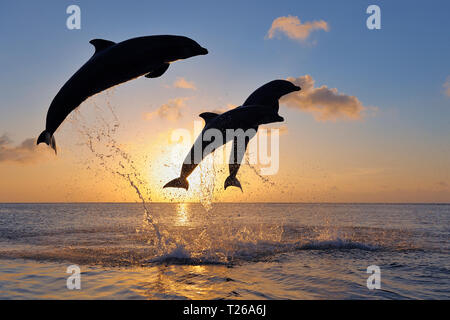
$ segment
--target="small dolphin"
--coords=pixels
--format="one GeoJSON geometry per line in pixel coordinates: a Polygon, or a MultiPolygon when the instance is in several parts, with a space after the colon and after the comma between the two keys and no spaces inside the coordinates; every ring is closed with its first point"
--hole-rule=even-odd
{"type": "Polygon", "coordinates": [[[180,59],[185,59],[199,55],[205,55],[209,52],[193,40],[184,36],[164,35],[158,35],[134,38],[118,43],[101,39],[96,39],[89,41],[95,48],[95,53],[64,85],[53,99],[48,111],[46,121],[46,129],[38,136],[37,144],[44,142],[56,151],[56,146],[53,134],[68,115],[84,101],[91,96],[114,86],[144,75],[148,78],[155,78],[161,76],[169,67],[170,63],[180,59]]]}
{"type": "Polygon", "coordinates": [[[185,159],[182,166],[180,177],[174,179],[166,184],[163,188],[171,187],[188,189],[189,185],[187,178],[204,158],[209,154],[215,151],[215,148],[219,147],[234,138],[226,134],[227,129],[251,128],[263,124],[285,121],[274,108],[267,108],[266,106],[254,105],[249,105],[243,108],[236,108],[220,115],[212,112],[206,112],[199,115],[205,120],[205,126],[192,147],[185,159]],[[204,134],[211,129],[219,130],[222,135],[223,139],[219,141],[220,145],[216,144],[211,148],[210,142],[205,141],[204,134]],[[195,152],[201,152],[200,157],[195,152]],[[206,149],[209,145],[210,147],[206,149]]]}
{"type": "MultiPolygon", "coordinates": [[[[278,113],[279,107],[279,99],[285,95],[292,92],[301,90],[301,88],[286,80],[274,80],[269,82],[255,90],[246,100],[243,105],[237,108],[245,108],[251,105],[261,105],[273,109],[278,113]]],[[[245,148],[241,149],[237,147],[238,137],[234,137],[232,148],[230,155],[229,168],[229,175],[226,179],[224,185],[224,189],[230,186],[239,187],[242,192],[242,187],[239,181],[236,177],[249,142],[256,134],[259,126],[251,127],[253,129],[254,135],[245,137],[245,148]]],[[[241,128],[246,131],[250,128],[241,128]]]]}

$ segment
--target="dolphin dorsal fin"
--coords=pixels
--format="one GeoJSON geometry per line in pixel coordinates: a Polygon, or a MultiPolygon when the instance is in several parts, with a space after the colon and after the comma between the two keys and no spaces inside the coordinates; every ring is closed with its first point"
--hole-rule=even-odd
{"type": "Polygon", "coordinates": [[[219,116],[219,114],[211,112],[206,112],[199,114],[200,118],[201,116],[205,121],[206,126],[207,124],[218,116],[219,116]]]}
{"type": "Polygon", "coordinates": [[[101,39],[92,39],[94,40],[89,41],[95,48],[95,54],[111,46],[116,44],[115,42],[107,40],[101,39]]]}

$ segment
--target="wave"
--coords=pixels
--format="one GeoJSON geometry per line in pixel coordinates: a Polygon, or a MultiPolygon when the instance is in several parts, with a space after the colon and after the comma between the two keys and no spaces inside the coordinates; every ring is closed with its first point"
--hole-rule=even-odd
{"type": "Polygon", "coordinates": [[[257,262],[277,259],[277,255],[283,254],[294,253],[300,251],[318,250],[329,251],[346,251],[350,250],[371,251],[383,250],[383,248],[377,245],[368,244],[342,239],[334,239],[336,240],[315,241],[304,243],[288,243],[260,242],[256,244],[247,242],[235,243],[236,250],[225,255],[222,251],[218,250],[212,253],[196,254],[191,253],[183,246],[178,246],[170,252],[156,257],[148,261],[149,264],[200,265],[208,265],[212,264],[223,265],[232,265],[251,262],[257,262]]]}
{"type": "Polygon", "coordinates": [[[192,257],[188,250],[187,251],[183,245],[178,246],[170,252],[154,258],[149,260],[148,263],[151,264],[189,265],[224,265],[228,263],[209,257],[198,257],[196,258],[192,257]]]}
{"type": "Polygon", "coordinates": [[[338,239],[333,240],[315,241],[300,246],[299,249],[304,250],[343,250],[358,249],[368,251],[374,251],[382,249],[377,245],[367,244],[358,242],[354,242],[349,240],[336,238],[338,239]]]}
{"type": "Polygon", "coordinates": [[[289,243],[285,243],[269,241],[247,242],[234,242],[231,249],[230,244],[202,250],[193,248],[188,248],[184,245],[178,245],[169,251],[161,254],[159,250],[150,250],[144,247],[113,247],[109,246],[85,247],[43,248],[35,245],[29,249],[24,247],[13,249],[0,250],[0,258],[15,259],[28,259],[40,261],[52,261],[67,262],[91,265],[101,265],[111,267],[150,266],[155,264],[174,265],[227,265],[231,266],[246,263],[277,260],[279,255],[305,251],[321,250],[326,252],[355,250],[364,251],[370,251],[383,250],[380,246],[343,239],[289,243]]]}

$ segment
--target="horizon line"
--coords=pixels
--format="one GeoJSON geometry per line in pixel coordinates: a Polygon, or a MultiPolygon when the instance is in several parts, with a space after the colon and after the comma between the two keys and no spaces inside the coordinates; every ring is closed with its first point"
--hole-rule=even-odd
{"type": "MultiPolygon", "coordinates": [[[[364,204],[371,205],[450,205],[450,202],[286,202],[288,201],[272,202],[259,201],[247,202],[219,201],[221,202],[211,202],[211,204],[218,204],[222,203],[227,204],[355,204],[360,205],[364,204]]],[[[125,201],[67,201],[45,202],[31,202],[33,201],[25,202],[1,202],[0,200],[0,204],[137,204],[142,205],[142,202],[136,201],[137,202],[125,201]]],[[[177,204],[182,203],[197,204],[201,204],[201,202],[197,201],[149,201],[144,204],[177,204]]]]}

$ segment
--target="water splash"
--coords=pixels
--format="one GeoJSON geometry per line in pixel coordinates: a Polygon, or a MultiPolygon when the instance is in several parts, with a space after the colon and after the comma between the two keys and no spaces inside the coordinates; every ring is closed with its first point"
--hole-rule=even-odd
{"type": "MultiPolygon", "coordinates": [[[[265,249],[269,243],[276,244],[280,243],[284,230],[282,225],[266,226],[262,223],[255,222],[253,226],[243,226],[238,222],[232,220],[218,224],[213,223],[214,215],[212,210],[216,181],[216,175],[215,154],[210,155],[204,159],[196,170],[200,170],[200,185],[199,200],[204,209],[201,224],[196,227],[194,232],[175,230],[172,226],[160,223],[159,219],[151,209],[151,196],[150,183],[143,177],[135,160],[117,140],[120,129],[120,122],[110,102],[110,94],[100,95],[103,108],[93,100],[92,102],[94,114],[87,119],[79,111],[74,113],[71,122],[73,126],[79,133],[83,145],[87,147],[94,159],[89,159],[90,163],[113,175],[118,177],[130,187],[135,193],[144,210],[144,214],[141,226],[135,229],[141,240],[146,240],[149,260],[169,261],[171,259],[187,261],[195,261],[199,263],[229,263],[252,255],[252,252],[272,252],[265,249]]],[[[256,168],[252,167],[261,179],[272,184],[268,179],[259,175],[256,168]]]]}
{"type": "MultiPolygon", "coordinates": [[[[148,232],[152,230],[156,238],[156,248],[161,249],[163,244],[170,241],[166,239],[167,233],[161,230],[157,220],[151,213],[146,201],[151,201],[151,192],[148,182],[142,176],[130,154],[125,151],[120,145],[115,138],[120,127],[120,122],[110,102],[111,97],[108,90],[104,96],[105,98],[104,104],[109,112],[105,112],[93,99],[91,102],[95,111],[93,120],[88,121],[78,110],[70,120],[72,124],[81,136],[82,142],[87,148],[105,171],[121,178],[134,190],[142,205],[144,210],[144,214],[141,228],[136,229],[136,232],[148,232]]],[[[147,243],[153,243],[154,238],[150,236],[147,243]]]]}
{"type": "Polygon", "coordinates": [[[275,187],[275,183],[268,178],[267,176],[263,176],[260,172],[260,170],[256,165],[252,165],[250,161],[250,156],[248,151],[245,155],[246,166],[247,165],[248,165],[256,175],[263,183],[268,184],[273,187],[274,185],[275,187]]]}
{"type": "Polygon", "coordinates": [[[207,156],[199,165],[198,170],[200,170],[200,202],[207,212],[212,209],[212,205],[214,194],[216,177],[215,158],[216,154],[214,153],[207,156]]]}

